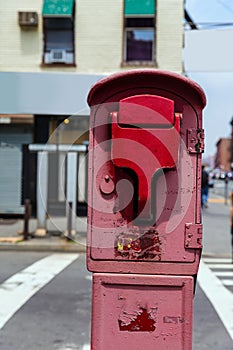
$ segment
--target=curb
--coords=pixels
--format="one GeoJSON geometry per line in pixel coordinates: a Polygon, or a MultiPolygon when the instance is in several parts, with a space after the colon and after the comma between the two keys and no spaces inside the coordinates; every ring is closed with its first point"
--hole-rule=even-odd
{"type": "Polygon", "coordinates": [[[37,242],[30,243],[32,242],[30,242],[21,241],[17,243],[0,243],[0,251],[25,251],[46,252],[62,252],[81,253],[85,253],[86,251],[86,247],[84,244],[78,243],[59,243],[37,242]]]}
{"type": "Polygon", "coordinates": [[[208,253],[202,253],[201,257],[204,258],[232,258],[231,254],[226,254],[228,253],[224,254],[208,253]]]}
{"type": "Polygon", "coordinates": [[[59,246],[53,246],[55,247],[47,246],[21,246],[11,245],[5,244],[7,245],[0,245],[0,251],[21,251],[28,252],[26,251],[41,252],[57,252],[84,253],[86,252],[86,249],[80,248],[74,248],[59,246]]]}

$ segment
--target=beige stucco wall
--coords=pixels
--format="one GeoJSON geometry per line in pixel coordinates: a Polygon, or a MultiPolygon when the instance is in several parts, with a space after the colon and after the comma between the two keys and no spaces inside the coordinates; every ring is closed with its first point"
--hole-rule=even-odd
{"type": "MultiPolygon", "coordinates": [[[[75,21],[76,31],[75,38],[76,60],[77,67],[41,67],[43,44],[42,19],[42,12],[43,0],[0,0],[0,11],[1,15],[0,28],[0,40],[1,44],[0,57],[0,71],[27,71],[31,72],[42,71],[57,71],[87,73],[109,73],[121,70],[123,41],[123,0],[80,0],[76,1],[76,17],[75,21]],[[24,30],[19,27],[17,12],[22,10],[29,11],[34,11],[38,12],[39,18],[39,25],[37,29],[30,29],[24,30]]],[[[156,31],[156,58],[157,68],[171,70],[171,71],[182,72],[183,17],[183,0],[157,0],[156,31]]]]}
{"type": "Polygon", "coordinates": [[[42,25],[41,16],[39,19],[39,29],[34,29],[22,30],[18,24],[18,11],[35,11],[41,14],[42,8],[42,0],[7,0],[0,0],[0,12],[1,16],[0,27],[0,41],[1,45],[0,56],[0,71],[33,71],[40,70],[40,66],[42,54],[43,37],[42,34],[42,25]]]}
{"type": "Polygon", "coordinates": [[[113,0],[115,1],[103,0],[96,1],[90,0],[82,0],[77,3],[78,7],[77,11],[76,22],[77,31],[76,36],[76,53],[78,70],[88,72],[107,72],[119,70],[120,68],[122,58],[123,24],[123,0],[113,0]]]}
{"type": "Polygon", "coordinates": [[[157,27],[156,56],[158,68],[162,69],[166,69],[180,73],[182,72],[182,59],[183,37],[183,28],[184,8],[183,0],[157,0],[157,27]]]}

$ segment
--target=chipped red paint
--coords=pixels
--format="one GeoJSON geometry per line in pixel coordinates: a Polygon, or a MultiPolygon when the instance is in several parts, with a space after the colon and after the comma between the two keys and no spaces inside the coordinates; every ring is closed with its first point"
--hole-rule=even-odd
{"type": "MultiPolygon", "coordinates": [[[[120,331],[139,332],[153,332],[155,329],[155,320],[152,319],[151,315],[147,310],[142,308],[138,313],[136,317],[136,319],[132,319],[126,325],[122,320],[118,320],[119,324],[120,331]]],[[[130,318],[131,315],[126,315],[130,318]]]]}
{"type": "Polygon", "coordinates": [[[131,259],[154,259],[157,261],[161,261],[161,242],[159,238],[159,232],[152,228],[142,233],[137,232],[136,230],[130,234],[120,233],[116,239],[115,246],[115,253],[116,257],[121,257],[131,259]]]}
{"type": "Polygon", "coordinates": [[[159,276],[132,274],[111,274],[95,273],[93,276],[93,307],[92,330],[92,343],[91,350],[145,349],[150,350],[192,350],[192,320],[193,298],[193,278],[190,276],[159,276]]]}

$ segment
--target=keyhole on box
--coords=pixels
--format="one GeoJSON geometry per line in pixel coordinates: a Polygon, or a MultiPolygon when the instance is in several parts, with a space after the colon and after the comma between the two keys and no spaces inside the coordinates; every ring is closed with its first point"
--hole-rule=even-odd
{"type": "Polygon", "coordinates": [[[109,183],[110,179],[109,175],[105,175],[105,182],[108,183],[109,183]]]}

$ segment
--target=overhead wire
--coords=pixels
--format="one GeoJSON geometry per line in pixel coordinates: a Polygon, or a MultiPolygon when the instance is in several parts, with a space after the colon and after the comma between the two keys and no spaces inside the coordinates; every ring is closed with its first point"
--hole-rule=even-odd
{"type": "MultiPolygon", "coordinates": [[[[225,27],[229,27],[233,26],[233,22],[223,22],[217,21],[215,22],[195,22],[195,25],[198,26],[205,26],[203,27],[198,27],[198,30],[205,30],[209,28],[213,29],[216,28],[225,27]]],[[[190,70],[185,70],[185,74],[188,76],[190,74],[196,73],[201,74],[216,74],[233,73],[233,70],[223,70],[225,69],[219,70],[214,70],[196,69],[192,69],[190,70]]],[[[221,0],[216,0],[230,12],[233,13],[233,8],[230,7],[225,3],[221,0]]],[[[185,21],[184,26],[190,25],[188,26],[192,27],[190,26],[194,23],[186,20],[185,21]]],[[[191,28],[187,28],[186,29],[187,31],[192,30],[191,28]]],[[[185,0],[185,4],[186,2],[186,0],[185,0]]]]}
{"type": "MultiPolygon", "coordinates": [[[[233,22],[195,22],[196,25],[205,26],[217,26],[215,27],[224,26],[233,26],[233,22]]],[[[189,25],[192,23],[190,22],[185,21],[184,25],[187,25],[185,24],[189,25]]],[[[203,28],[198,28],[201,29],[205,29],[203,28]]]]}
{"type": "MultiPolygon", "coordinates": [[[[196,27],[197,26],[202,26],[197,28],[199,30],[204,30],[209,28],[211,29],[217,27],[215,28],[224,27],[229,27],[233,26],[233,22],[225,22],[219,21],[216,21],[212,22],[195,22],[196,27]]],[[[226,10],[233,14],[233,7],[232,7],[228,5],[222,0],[216,0],[219,4],[223,6],[226,10]]],[[[184,27],[187,23],[191,28],[192,23],[186,20],[186,23],[185,22],[184,27]]],[[[186,0],[185,0],[185,4],[186,4],[186,0]]],[[[188,30],[187,28],[186,30],[188,30]]]]}

